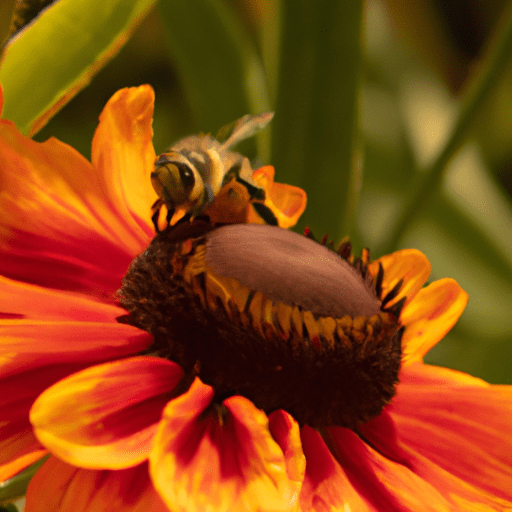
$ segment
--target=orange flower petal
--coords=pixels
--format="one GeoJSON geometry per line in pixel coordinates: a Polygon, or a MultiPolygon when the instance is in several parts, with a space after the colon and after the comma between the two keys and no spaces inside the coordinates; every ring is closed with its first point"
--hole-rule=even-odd
{"type": "Polygon", "coordinates": [[[126,311],[116,306],[110,305],[93,298],[74,293],[45,288],[13,280],[0,276],[0,319],[5,318],[25,318],[51,320],[75,320],[91,322],[110,322],[115,323],[117,317],[124,315],[126,311]]]}
{"type": "Polygon", "coordinates": [[[78,367],[117,358],[139,352],[149,346],[152,339],[150,335],[131,326],[123,324],[95,322],[26,320],[5,320],[0,320],[0,367],[2,380],[14,374],[26,374],[34,369],[55,365],[73,364],[78,367]]]}
{"type": "Polygon", "coordinates": [[[157,357],[135,357],[89,368],[64,379],[43,392],[35,402],[30,412],[30,420],[40,442],[60,458],[79,467],[99,469],[122,469],[138,464],[146,459],[163,409],[171,397],[171,393],[183,374],[182,370],[174,363],[157,357]]]}
{"type": "Polygon", "coordinates": [[[334,458],[317,431],[306,426],[301,431],[303,449],[307,459],[306,472],[300,497],[301,511],[306,512],[328,512],[336,510],[344,510],[358,512],[378,512],[378,510],[371,506],[362,498],[349,480],[343,468],[334,458]]]}
{"type": "Polygon", "coordinates": [[[451,503],[439,492],[437,488],[416,474],[402,462],[396,462],[384,456],[365,443],[351,430],[339,427],[327,429],[331,440],[333,449],[339,462],[358,494],[370,504],[371,510],[386,511],[416,512],[420,511],[443,512],[456,512],[451,503]]]}
{"type": "MultiPolygon", "coordinates": [[[[397,425],[389,411],[385,410],[376,418],[361,426],[360,432],[369,444],[389,460],[397,463],[406,468],[432,486],[445,498],[450,510],[472,510],[485,512],[498,511],[510,511],[512,503],[476,487],[448,472],[422,455],[416,452],[401,441],[397,425]]],[[[448,457],[452,456],[447,452],[448,457]]]]}
{"type": "Polygon", "coordinates": [[[58,366],[47,366],[7,378],[3,378],[0,384],[2,392],[0,396],[0,423],[2,427],[0,431],[0,464],[6,464],[32,451],[42,449],[41,445],[34,435],[33,430],[29,422],[29,412],[30,408],[39,394],[50,385],[58,380],[83,367],[70,365],[60,365],[58,366]]]}
{"type": "Polygon", "coordinates": [[[120,239],[124,234],[114,217],[105,206],[101,190],[94,186],[94,171],[89,163],[73,149],[53,139],[41,144],[22,136],[14,127],[1,123],[0,128],[0,238],[2,249],[0,256],[0,273],[17,279],[55,288],[82,291],[89,290],[97,295],[110,296],[116,291],[122,276],[134,255],[143,249],[142,243],[128,251],[123,250],[123,244],[120,239]]]}
{"type": "Polygon", "coordinates": [[[445,278],[434,282],[419,291],[412,301],[403,308],[400,317],[401,322],[406,328],[402,338],[403,356],[403,364],[409,364],[421,360],[426,353],[437,343],[441,340],[457,321],[467,305],[468,299],[467,293],[452,279],[445,278]]]}
{"type": "MultiPolygon", "coordinates": [[[[482,493],[482,503],[486,492],[493,498],[493,504],[506,499],[507,504],[512,510],[512,429],[512,386],[492,386],[481,380],[453,370],[420,364],[415,364],[403,369],[400,375],[401,384],[389,410],[395,423],[400,442],[430,462],[431,467],[438,467],[461,480],[466,486],[471,485],[482,493]]],[[[463,497],[464,493],[451,491],[463,497]]],[[[494,510],[506,510],[497,506],[494,510]]]]}
{"type": "MultiPolygon", "coordinates": [[[[0,324],[0,425],[0,463],[5,463],[34,449],[41,448],[39,442],[34,438],[28,418],[30,408],[39,394],[59,380],[92,364],[130,355],[146,348],[153,341],[151,336],[131,326],[110,322],[97,322],[26,320],[11,320],[1,319],[0,324]]],[[[41,309],[51,310],[51,293],[44,306],[44,296],[39,297],[41,309]]],[[[104,305],[99,304],[100,317],[104,314],[104,305]]],[[[95,315],[94,308],[90,308],[90,314],[95,315]]],[[[16,295],[13,302],[19,304],[16,295]]]]}
{"type": "Polygon", "coordinates": [[[0,467],[10,467],[11,463],[15,465],[17,460],[37,451],[45,449],[35,437],[31,426],[28,421],[28,409],[25,413],[24,421],[12,421],[9,417],[4,420],[2,417],[2,426],[0,438],[0,467]]]}
{"type": "Polygon", "coordinates": [[[147,464],[142,464],[129,469],[114,471],[100,471],[80,469],[67,464],[52,456],[38,471],[30,483],[27,492],[25,510],[28,512],[170,512],[152,486],[148,473],[147,464]]]}
{"type": "Polygon", "coordinates": [[[154,485],[170,509],[174,511],[207,510],[213,512],[278,511],[292,510],[297,497],[294,484],[290,485],[286,472],[286,463],[282,452],[269,433],[266,415],[245,398],[233,397],[226,399],[223,406],[210,405],[213,395],[213,390],[196,379],[187,393],[171,401],[165,410],[150,457],[150,471],[154,485]]]}
{"type": "Polygon", "coordinates": [[[272,211],[276,217],[281,228],[288,228],[294,226],[305,209],[306,205],[306,193],[301,189],[292,185],[277,183],[274,182],[274,176],[275,172],[273,166],[264,166],[254,171],[252,177],[259,186],[264,189],[266,194],[265,203],[272,211]]]}
{"type": "Polygon", "coordinates": [[[48,451],[45,449],[38,449],[40,450],[33,451],[21,456],[14,460],[8,463],[4,464],[0,466],[0,482],[4,482],[27,468],[47,455],[48,451]]]}
{"type": "Polygon", "coordinates": [[[154,107],[154,91],[148,84],[138,87],[121,89],[115,93],[105,106],[100,117],[100,122],[93,139],[92,148],[92,163],[98,171],[98,177],[110,201],[115,207],[120,218],[135,231],[142,229],[147,237],[155,236],[150,222],[151,206],[158,197],[151,184],[150,174],[154,168],[156,156],[152,143],[152,119],[154,107]]]}
{"type": "MultiPolygon", "coordinates": [[[[120,177],[108,176],[116,183],[107,185],[92,165],[74,149],[55,139],[40,143],[23,136],[11,122],[1,121],[0,126],[0,239],[3,249],[0,258],[0,273],[9,277],[54,288],[87,292],[104,297],[112,297],[131,260],[144,249],[153,233],[148,223],[151,202],[147,202],[147,221],[141,221],[137,212],[131,213],[134,194],[142,193],[144,187],[137,183],[132,191],[125,194],[115,204],[109,194],[114,189],[118,190],[120,177]],[[128,206],[121,199],[131,202],[128,206]]],[[[117,132],[109,133],[109,137],[99,137],[95,144],[96,152],[103,155],[102,164],[107,165],[105,154],[127,150],[121,142],[132,136],[132,152],[148,152],[136,171],[142,175],[146,172],[152,149],[148,149],[146,139],[151,137],[151,119],[147,120],[147,109],[143,112],[128,109],[131,115],[141,114],[146,124],[127,125],[121,141],[116,138],[122,136],[117,132]]],[[[109,120],[116,119],[119,124],[126,123],[127,108],[107,109],[109,120]]],[[[141,97],[153,99],[143,90],[141,97]]],[[[152,187],[148,176],[146,189],[152,187]]]]}
{"type": "Polygon", "coordinates": [[[372,262],[368,267],[369,273],[373,276],[377,275],[379,268],[379,263],[382,265],[384,272],[382,287],[383,292],[381,297],[385,297],[402,278],[404,282],[396,298],[389,302],[389,305],[396,303],[403,297],[407,297],[406,304],[410,302],[418,292],[426,281],[430,274],[431,266],[425,255],[420,251],[413,249],[404,249],[382,257],[372,262]]]}

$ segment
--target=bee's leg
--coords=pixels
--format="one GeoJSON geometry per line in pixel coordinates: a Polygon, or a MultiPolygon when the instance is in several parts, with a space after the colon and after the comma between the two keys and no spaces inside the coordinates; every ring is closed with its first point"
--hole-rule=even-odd
{"type": "Polygon", "coordinates": [[[161,208],[164,204],[164,201],[160,198],[153,203],[153,204],[151,208],[152,214],[151,219],[153,223],[155,230],[156,233],[159,233],[160,231],[158,224],[158,220],[161,208]]]}
{"type": "Polygon", "coordinates": [[[260,202],[252,201],[251,203],[254,209],[260,217],[264,220],[266,224],[275,226],[279,226],[277,219],[271,209],[264,204],[260,202]]]}

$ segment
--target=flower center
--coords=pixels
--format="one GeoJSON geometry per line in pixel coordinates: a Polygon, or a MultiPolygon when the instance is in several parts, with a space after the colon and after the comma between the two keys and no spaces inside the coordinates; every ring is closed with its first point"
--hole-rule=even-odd
{"type": "Polygon", "coordinates": [[[398,321],[402,301],[387,309],[386,304],[397,295],[399,285],[385,297],[381,298],[382,270],[374,280],[367,274],[367,252],[353,263],[349,261],[350,247],[345,242],[336,252],[304,236],[273,226],[249,224],[238,224],[216,227],[203,221],[181,223],[157,235],[145,252],[135,259],[124,279],[119,293],[122,305],[130,312],[125,321],[151,333],[155,337],[152,352],[175,361],[181,365],[187,375],[199,375],[202,380],[213,387],[219,400],[235,394],[245,396],[267,413],[283,408],[300,422],[314,427],[341,426],[352,428],[378,415],[394,394],[400,366],[402,329],[398,321]]]}

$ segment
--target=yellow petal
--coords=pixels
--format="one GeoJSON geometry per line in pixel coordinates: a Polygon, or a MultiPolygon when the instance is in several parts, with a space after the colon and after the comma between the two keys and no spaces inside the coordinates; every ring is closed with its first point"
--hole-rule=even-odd
{"type": "Polygon", "coordinates": [[[152,143],[152,120],[154,105],[154,91],[148,84],[138,87],[121,89],[114,94],[102,111],[99,125],[94,136],[92,146],[92,162],[98,173],[99,179],[119,214],[126,222],[142,228],[149,237],[152,233],[150,224],[151,206],[158,197],[151,184],[150,175],[153,170],[156,156],[152,143]]]}
{"type": "Polygon", "coordinates": [[[434,282],[419,291],[411,302],[404,307],[400,316],[401,323],[406,327],[402,339],[402,355],[404,364],[409,364],[422,359],[427,352],[444,337],[457,321],[467,305],[469,295],[452,279],[446,278],[434,282]]]}
{"type": "Polygon", "coordinates": [[[407,296],[406,305],[416,295],[426,281],[430,273],[431,266],[425,255],[420,251],[413,249],[404,249],[377,259],[371,263],[368,267],[370,274],[375,277],[379,269],[379,264],[383,266],[384,274],[382,285],[382,297],[384,298],[394,287],[400,280],[403,280],[403,284],[398,294],[388,305],[391,305],[399,301],[402,297],[407,296]]]}
{"type": "Polygon", "coordinates": [[[276,217],[280,227],[287,228],[294,226],[305,209],[306,205],[306,193],[298,187],[274,182],[274,170],[273,166],[265,166],[254,171],[252,177],[257,184],[265,190],[266,197],[264,202],[266,206],[270,208],[276,217]]]}
{"type": "Polygon", "coordinates": [[[120,469],[135,466],[147,458],[162,411],[171,396],[172,391],[182,376],[182,371],[176,364],[161,358],[140,356],[91,367],[62,380],[42,393],[31,408],[30,417],[36,435],[41,443],[63,460],[79,467],[95,469],[120,469]]]}

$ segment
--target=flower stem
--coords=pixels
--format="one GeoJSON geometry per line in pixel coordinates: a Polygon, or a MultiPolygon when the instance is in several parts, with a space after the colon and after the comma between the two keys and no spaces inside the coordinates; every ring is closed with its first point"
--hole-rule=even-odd
{"type": "Polygon", "coordinates": [[[386,252],[395,250],[403,234],[409,227],[414,219],[426,205],[430,197],[438,188],[444,175],[445,169],[463,142],[466,135],[479,110],[498,80],[502,72],[506,69],[512,54],[512,1],[505,10],[498,27],[489,42],[480,66],[476,70],[465,91],[459,116],[452,133],[445,146],[433,163],[421,173],[406,201],[398,217],[386,248],[386,252]]]}

